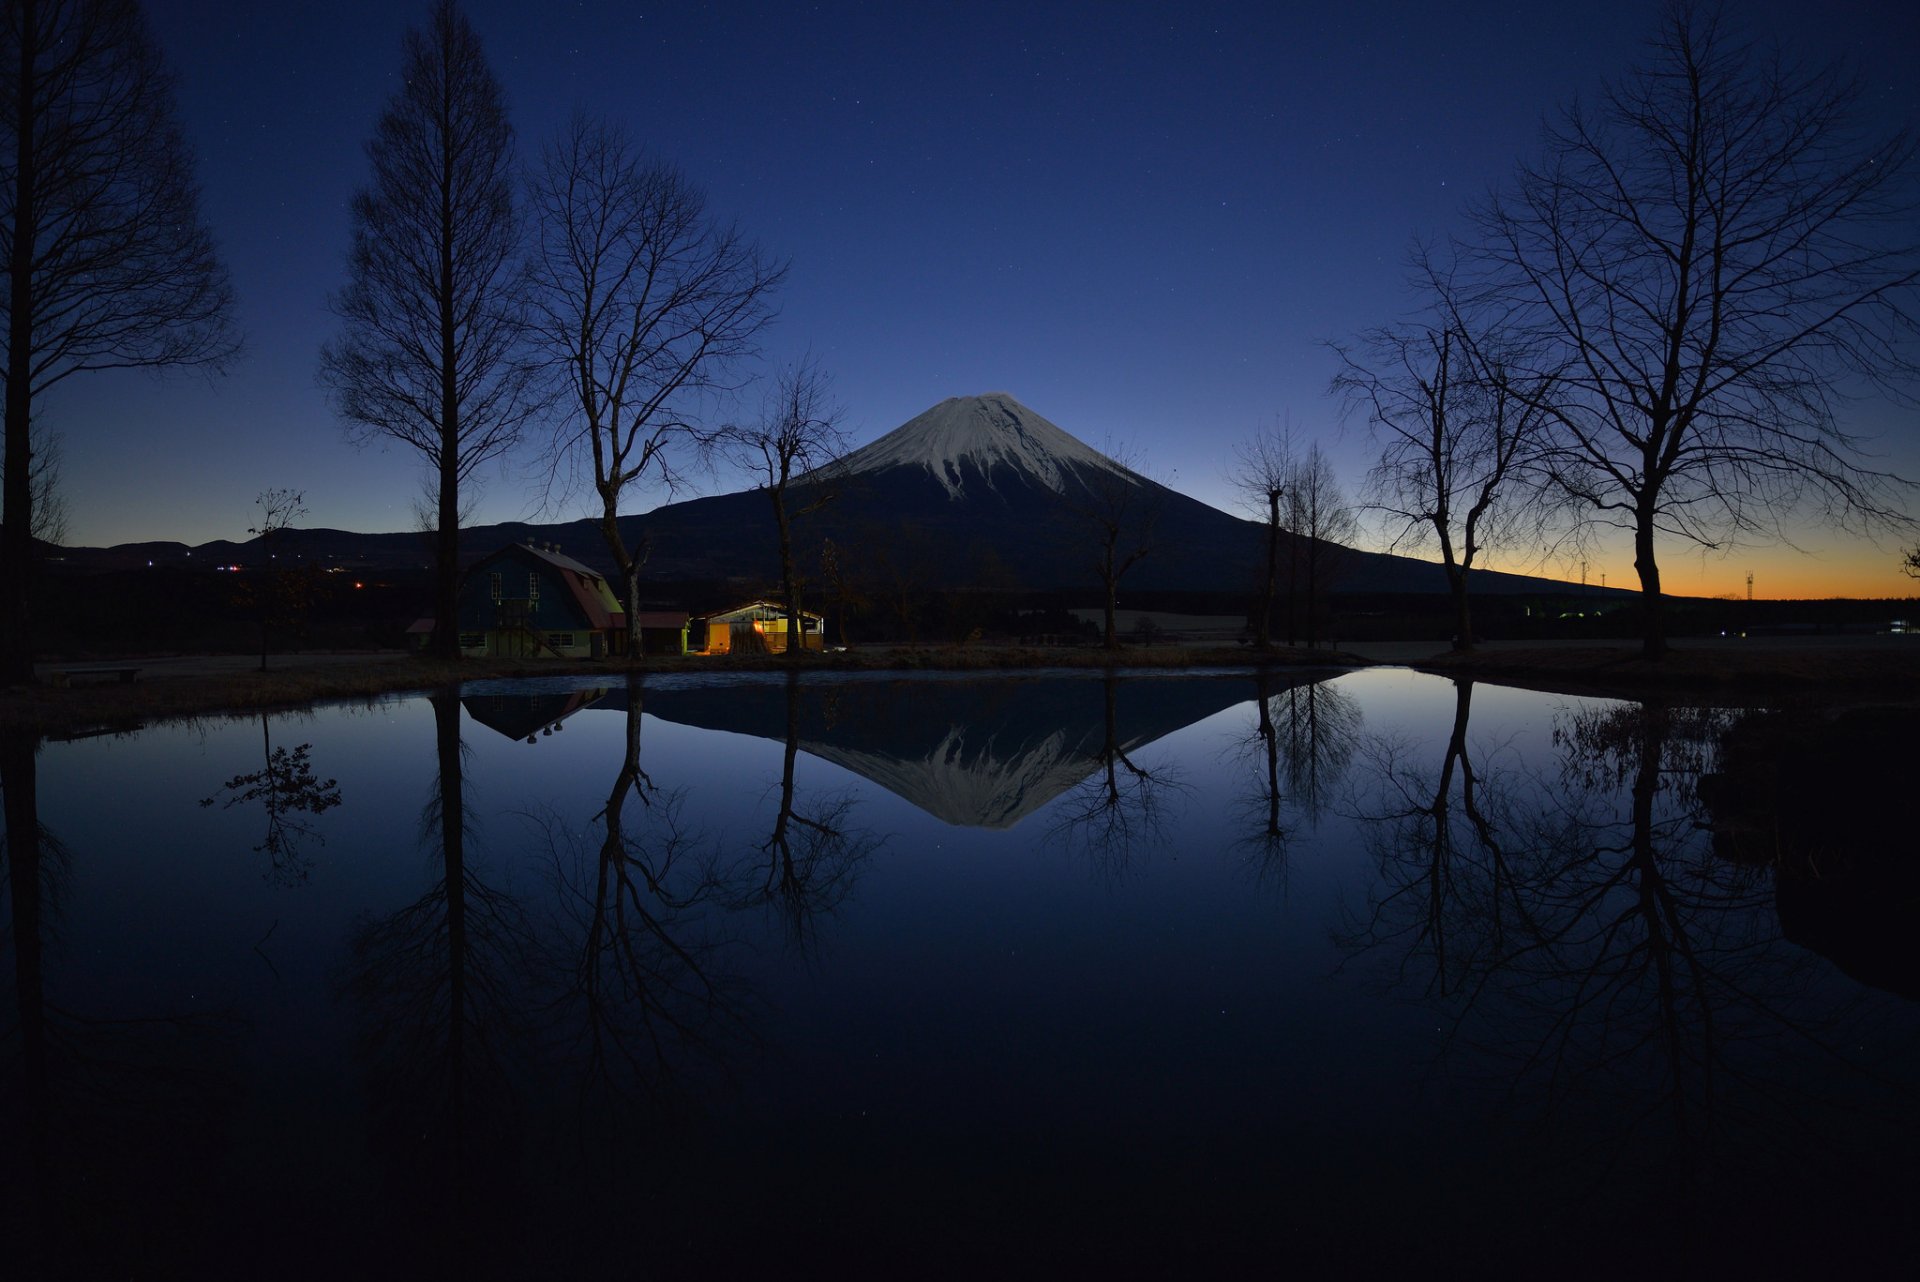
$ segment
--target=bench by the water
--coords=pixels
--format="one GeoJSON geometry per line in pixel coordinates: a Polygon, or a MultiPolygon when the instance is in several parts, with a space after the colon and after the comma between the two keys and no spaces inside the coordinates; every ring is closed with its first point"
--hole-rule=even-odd
{"type": "Polygon", "coordinates": [[[52,670],[48,675],[49,683],[56,688],[66,688],[75,683],[96,682],[103,683],[116,680],[120,683],[132,683],[142,669],[138,667],[86,667],[52,670]]]}

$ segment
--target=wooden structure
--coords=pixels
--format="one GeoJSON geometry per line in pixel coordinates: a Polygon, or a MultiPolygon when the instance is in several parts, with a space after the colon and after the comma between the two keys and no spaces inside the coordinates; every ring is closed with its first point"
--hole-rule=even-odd
{"type": "MultiPolygon", "coordinates": [[[[466,571],[459,598],[460,647],[463,655],[496,657],[604,658],[626,655],[628,643],[627,616],[610,585],[599,572],[559,552],[557,546],[513,544],[488,555],[466,571]]],[[[685,653],[688,617],[684,612],[651,609],[641,614],[642,644],[650,652],[685,653]]]]}
{"type": "MultiPolygon", "coordinates": [[[[789,648],[788,619],[783,606],[763,599],[701,617],[695,621],[692,631],[693,652],[711,655],[731,653],[783,653],[789,648]]],[[[825,621],[823,616],[802,610],[799,645],[807,650],[824,650],[825,621]]]]}

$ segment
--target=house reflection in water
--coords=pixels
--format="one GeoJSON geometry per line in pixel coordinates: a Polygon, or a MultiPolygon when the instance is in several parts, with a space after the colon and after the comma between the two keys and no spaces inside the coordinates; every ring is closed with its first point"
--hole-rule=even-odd
{"type": "Polygon", "coordinates": [[[600,702],[609,693],[605,687],[582,690],[564,690],[534,693],[483,693],[467,695],[460,702],[474,721],[508,738],[532,743],[561,729],[564,721],[575,714],[600,702]]]}

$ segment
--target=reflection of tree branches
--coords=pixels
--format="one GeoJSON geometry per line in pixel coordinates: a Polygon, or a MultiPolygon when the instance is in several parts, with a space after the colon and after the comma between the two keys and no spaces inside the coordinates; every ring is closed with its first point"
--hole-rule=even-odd
{"type": "MultiPolygon", "coordinates": [[[[299,848],[307,836],[325,843],[310,823],[298,816],[317,816],[342,803],[336,779],[320,780],[313,772],[308,757],[312,744],[304,743],[291,750],[273,747],[268,716],[262,713],[263,769],[230,778],[220,790],[228,794],[223,809],[259,801],[264,806],[266,827],[263,840],[252,848],[269,857],[268,879],[278,885],[304,884],[311,872],[311,860],[299,848]]],[[[200,800],[201,807],[210,807],[220,798],[218,794],[200,800]]]]}
{"type": "Polygon", "coordinates": [[[1371,899],[1369,921],[1346,937],[1351,947],[1389,947],[1404,954],[1397,971],[1403,981],[1411,970],[1431,968],[1426,993],[1444,995],[1466,991],[1515,945],[1509,930],[1529,925],[1528,909],[1506,850],[1509,802],[1499,773],[1484,778],[1467,747],[1472,681],[1456,680],[1454,718],[1438,773],[1428,774],[1409,762],[1402,746],[1383,741],[1372,744],[1370,753],[1381,788],[1380,801],[1365,815],[1367,843],[1383,876],[1371,899]]]}
{"type": "Polygon", "coordinates": [[[572,839],[569,826],[556,817],[546,824],[563,928],[570,943],[565,952],[554,1011],[584,1068],[583,1094],[601,1089],[618,1097],[630,1087],[655,1095],[672,1082],[677,1049],[710,1049],[713,1035],[738,1023],[737,997],[714,969],[715,942],[707,913],[719,889],[711,858],[702,854],[682,823],[680,794],[659,791],[641,765],[642,687],[637,674],[629,679],[623,763],[597,821],[603,826],[597,849],[572,839]],[[638,821],[628,818],[628,803],[638,802],[638,821]]]}
{"type": "MultiPolygon", "coordinates": [[[[1382,774],[1404,805],[1382,816],[1378,852],[1384,877],[1370,922],[1347,946],[1400,950],[1399,973],[1432,969],[1425,991],[1447,1001],[1459,1033],[1505,1072],[1511,1094],[1536,1089],[1551,1109],[1612,1094],[1626,1123],[1608,1131],[1601,1165],[1622,1161],[1632,1131],[1670,1152],[1684,1178],[1737,1128],[1778,1135],[1782,1127],[1818,1127],[1793,1065],[1795,1055],[1846,1060],[1839,1031],[1847,1012],[1805,993],[1818,974],[1806,955],[1781,945],[1764,874],[1716,859],[1698,821],[1697,779],[1711,765],[1726,713],[1617,705],[1570,713],[1554,730],[1561,757],[1556,775],[1532,779],[1533,801],[1504,786],[1469,809],[1468,830],[1454,834],[1445,805],[1427,802],[1414,772],[1392,767],[1382,774]]],[[[1454,761],[1464,719],[1464,698],[1446,760],[1454,761]]]]}
{"type": "Polygon", "coordinates": [[[788,672],[785,685],[786,727],[782,772],[774,828],[760,852],[766,867],[758,888],[738,897],[740,901],[772,904],[783,920],[791,942],[803,951],[812,945],[811,934],[820,918],[832,915],[851,893],[866,860],[880,844],[880,839],[852,826],[853,797],[843,794],[817,794],[804,805],[797,795],[795,778],[799,741],[799,674],[788,672]]]}
{"type": "Polygon", "coordinates": [[[1103,741],[1095,756],[1095,770],[1059,800],[1049,837],[1089,857],[1095,867],[1112,876],[1125,872],[1136,850],[1151,849],[1162,842],[1170,797],[1185,794],[1185,785],[1171,765],[1148,769],[1135,762],[1124,749],[1117,716],[1118,679],[1110,670],[1103,679],[1103,741]]]}
{"type": "Polygon", "coordinates": [[[458,690],[433,694],[439,772],[435,790],[423,812],[423,835],[436,853],[440,874],[418,900],[384,918],[360,924],[350,942],[350,962],[343,989],[364,1011],[364,1051],[374,1104],[376,1140],[391,1164],[390,1175],[409,1198],[409,1220],[461,1229],[469,1224],[477,1198],[509,1195],[508,1165],[514,1144],[512,1062],[524,1024],[522,981],[533,967],[533,931],[515,896],[485,881],[468,857],[458,690]],[[419,1216],[422,1195],[443,1215],[419,1216]]]}
{"type": "Polygon", "coordinates": [[[1287,786],[1296,806],[1310,821],[1317,822],[1351,759],[1360,731],[1361,712],[1352,698],[1329,682],[1317,681],[1289,687],[1267,702],[1280,755],[1285,765],[1287,786]]]}

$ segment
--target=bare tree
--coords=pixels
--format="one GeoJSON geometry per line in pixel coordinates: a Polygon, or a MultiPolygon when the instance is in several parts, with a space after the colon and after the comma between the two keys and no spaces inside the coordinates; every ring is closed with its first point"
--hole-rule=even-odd
{"type": "Polygon", "coordinates": [[[256,496],[256,505],[260,510],[259,523],[247,531],[256,537],[265,556],[251,595],[259,616],[261,645],[260,672],[267,671],[270,630],[276,614],[289,615],[296,613],[297,593],[286,580],[287,569],[273,564],[281,535],[296,520],[306,515],[303,492],[287,488],[270,488],[256,496]]]}
{"type": "Polygon", "coordinates": [[[1326,597],[1347,558],[1351,541],[1357,537],[1359,526],[1328,457],[1317,442],[1296,462],[1283,504],[1283,519],[1292,535],[1289,577],[1288,644],[1295,642],[1293,602],[1297,580],[1305,580],[1305,640],[1309,648],[1318,646],[1326,597]]]}
{"type": "Polygon", "coordinates": [[[1334,345],[1343,366],[1332,383],[1351,411],[1365,414],[1382,453],[1367,482],[1370,505],[1394,524],[1393,548],[1437,546],[1455,609],[1453,648],[1470,651],[1475,643],[1469,592],[1470,573],[1480,552],[1542,527],[1549,508],[1523,483],[1542,446],[1552,375],[1518,375],[1493,336],[1476,333],[1454,305],[1445,284],[1431,277],[1438,295],[1436,320],[1373,330],[1363,334],[1356,349],[1334,345]]]}
{"type": "Polygon", "coordinates": [[[0,13],[0,255],[9,278],[0,298],[6,328],[4,514],[0,519],[0,685],[30,682],[35,476],[33,423],[35,398],[72,375],[107,368],[222,367],[239,345],[230,327],[231,287],[200,217],[190,151],[175,119],[172,81],[138,5],[129,0],[20,0],[0,13]]]}
{"type": "Polygon", "coordinates": [[[321,352],[321,379],[357,443],[392,439],[418,452],[429,466],[435,482],[435,622],[428,650],[441,659],[457,658],[461,494],[472,489],[477,468],[511,448],[536,404],[529,395],[530,371],[518,357],[523,323],[516,266],[521,237],[514,201],[513,135],[503,97],[474,30],[450,0],[436,0],[425,30],[409,30],[403,46],[402,86],[384,110],[366,147],[373,180],[354,197],[348,284],[330,301],[344,331],[321,352]]]}
{"type": "Polygon", "coordinates": [[[630,654],[639,657],[639,574],[648,554],[644,540],[630,547],[618,526],[618,508],[629,492],[651,483],[671,491],[676,481],[674,451],[711,442],[694,415],[698,396],[730,387],[727,380],[773,315],[773,297],[787,271],[736,230],[709,217],[705,195],[672,166],[648,159],[619,127],[577,118],[565,134],[546,148],[531,187],[539,230],[530,268],[533,330],[548,372],[563,388],[569,414],[557,443],[557,466],[589,458],[592,483],[600,504],[599,526],[625,585],[630,654]]]}
{"type": "Polygon", "coordinates": [[[1294,450],[1290,426],[1278,426],[1236,447],[1238,465],[1232,481],[1265,526],[1265,569],[1259,613],[1255,621],[1256,643],[1262,651],[1272,648],[1272,619],[1277,589],[1278,571],[1283,535],[1282,502],[1295,466],[1294,450]]]}
{"type": "Polygon", "coordinates": [[[1128,446],[1109,446],[1104,452],[1112,466],[1078,468],[1063,497],[1070,521],[1076,528],[1076,537],[1091,538],[1094,547],[1093,569],[1103,588],[1103,646],[1116,651],[1120,645],[1115,622],[1118,584],[1126,573],[1152,552],[1156,542],[1156,526],[1165,491],[1135,470],[1139,452],[1128,446]]]}
{"type": "Polygon", "coordinates": [[[1755,535],[1785,540],[1784,521],[1810,506],[1829,519],[1913,528],[1892,500],[1907,482],[1870,468],[1836,411],[1859,379],[1898,394],[1920,374],[1912,348],[1920,315],[1920,205],[1913,196],[1913,136],[1867,137],[1859,127],[1857,88],[1830,71],[1809,72],[1740,41],[1719,12],[1669,7],[1647,64],[1604,91],[1595,109],[1573,106],[1547,134],[1545,160],[1522,168],[1514,188],[1478,209],[1486,291],[1531,325],[1547,359],[1568,369],[1551,402],[1556,435],[1552,479],[1603,524],[1631,531],[1644,605],[1645,653],[1664,653],[1665,632],[1656,539],[1669,535],[1713,548],[1755,535]]]}
{"type": "Polygon", "coordinates": [[[822,509],[836,497],[834,481],[819,475],[819,470],[845,453],[850,442],[841,424],[845,410],[833,400],[831,379],[810,356],[783,370],[775,380],[758,423],[733,432],[730,451],[741,466],[755,476],[756,486],[768,495],[773,506],[779,549],[782,603],[787,616],[787,652],[797,662],[804,651],[801,603],[802,582],[794,565],[792,522],[822,509]],[[798,490],[792,484],[797,478],[805,482],[798,490]]]}
{"type": "MultiPolygon", "coordinates": [[[[30,446],[29,482],[32,540],[36,543],[57,545],[63,543],[67,535],[67,510],[60,482],[61,443],[58,436],[36,425],[29,438],[30,446]]],[[[0,492],[4,491],[4,464],[0,462],[0,492]]]]}
{"type": "Polygon", "coordinates": [[[1906,551],[1902,566],[1903,572],[1911,577],[1920,578],[1920,545],[1906,551]]]}

